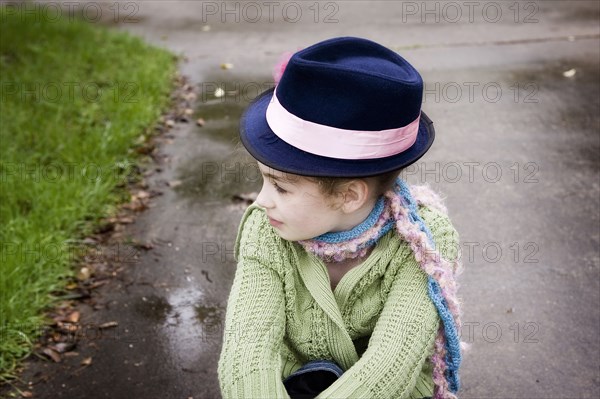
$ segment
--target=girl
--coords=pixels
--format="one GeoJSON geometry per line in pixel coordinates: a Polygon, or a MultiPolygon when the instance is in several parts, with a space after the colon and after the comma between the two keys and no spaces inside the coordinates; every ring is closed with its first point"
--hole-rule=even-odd
{"type": "Polygon", "coordinates": [[[401,169],[417,161],[430,147],[434,139],[433,123],[421,110],[423,83],[420,74],[404,59],[385,47],[364,39],[347,37],[328,40],[299,51],[290,58],[275,89],[262,94],[249,106],[241,120],[241,141],[257,161],[264,181],[258,200],[245,211],[239,230],[235,250],[238,266],[228,303],[223,346],[218,371],[223,398],[238,398],[454,398],[458,388],[458,370],[461,358],[459,339],[460,314],[456,291],[458,237],[438,196],[426,187],[410,187],[398,177],[401,169]]]}

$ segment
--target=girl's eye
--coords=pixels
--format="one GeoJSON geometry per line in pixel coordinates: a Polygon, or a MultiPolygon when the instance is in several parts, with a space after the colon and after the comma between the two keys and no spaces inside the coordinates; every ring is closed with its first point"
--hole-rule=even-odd
{"type": "Polygon", "coordinates": [[[275,187],[277,192],[281,194],[283,194],[287,193],[287,191],[279,186],[277,183],[273,183],[274,187],[275,187]]]}

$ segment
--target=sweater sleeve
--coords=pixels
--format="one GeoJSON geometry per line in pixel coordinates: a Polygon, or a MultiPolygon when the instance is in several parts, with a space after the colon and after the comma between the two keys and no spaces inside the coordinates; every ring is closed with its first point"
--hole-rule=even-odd
{"type": "Polygon", "coordinates": [[[263,212],[259,209],[249,209],[242,221],[236,245],[236,253],[238,264],[227,306],[223,344],[218,366],[218,375],[223,399],[270,398],[289,398],[281,379],[282,371],[281,350],[285,328],[285,302],[281,277],[277,270],[278,260],[270,259],[277,252],[271,248],[277,241],[264,221],[263,212]]]}
{"type": "MultiPolygon", "coordinates": [[[[319,395],[319,399],[358,398],[409,398],[415,387],[418,377],[427,358],[433,352],[433,344],[438,331],[439,319],[436,309],[428,295],[427,278],[412,254],[402,259],[403,264],[398,271],[367,348],[362,357],[333,384],[319,395]]],[[[447,217],[434,210],[422,210],[422,217],[429,226],[442,256],[451,252],[458,244],[458,236],[447,217]]]]}

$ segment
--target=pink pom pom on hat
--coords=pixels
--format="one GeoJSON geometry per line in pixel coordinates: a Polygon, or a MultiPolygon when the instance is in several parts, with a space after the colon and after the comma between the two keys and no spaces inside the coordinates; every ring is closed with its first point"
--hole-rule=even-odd
{"type": "MultiPolygon", "coordinates": [[[[280,57],[273,70],[273,77],[275,84],[278,84],[282,76],[289,61],[294,54],[294,52],[288,51],[283,53],[280,57]]],[[[298,52],[303,48],[298,48],[298,52]]]]}

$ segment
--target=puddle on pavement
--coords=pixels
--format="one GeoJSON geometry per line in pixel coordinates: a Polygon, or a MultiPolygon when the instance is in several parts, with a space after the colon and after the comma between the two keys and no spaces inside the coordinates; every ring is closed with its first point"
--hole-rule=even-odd
{"type": "Polygon", "coordinates": [[[217,350],[215,343],[220,343],[222,335],[224,313],[224,308],[213,303],[205,297],[202,292],[192,288],[180,288],[169,292],[168,299],[172,310],[162,329],[165,338],[172,352],[177,355],[179,363],[182,367],[190,367],[195,364],[204,352],[217,350]]]}
{"type": "Polygon", "coordinates": [[[159,322],[165,321],[172,310],[172,307],[169,303],[166,298],[154,295],[149,295],[138,298],[134,304],[135,311],[145,318],[159,322]]]}
{"type": "Polygon", "coordinates": [[[204,126],[198,128],[198,134],[230,145],[230,151],[220,154],[199,152],[198,156],[185,162],[178,169],[176,178],[183,183],[175,189],[181,197],[205,203],[212,201],[230,201],[233,196],[238,194],[259,191],[262,180],[256,162],[245,150],[239,140],[239,120],[247,105],[262,92],[271,88],[274,83],[267,77],[238,76],[224,71],[222,73],[209,76],[200,85],[199,105],[195,113],[195,118],[203,118],[205,122],[204,126]]]}
{"type": "Polygon", "coordinates": [[[195,311],[197,320],[201,323],[206,326],[214,326],[220,324],[223,316],[223,308],[215,306],[208,306],[199,304],[194,307],[195,311]]]}
{"type": "Polygon", "coordinates": [[[235,145],[239,140],[239,120],[247,104],[234,99],[228,99],[224,98],[211,100],[203,103],[197,113],[197,118],[204,118],[205,124],[201,129],[201,133],[217,140],[222,141],[235,145]]]}
{"type": "Polygon", "coordinates": [[[237,149],[221,158],[208,158],[199,157],[189,161],[179,168],[177,179],[181,181],[181,185],[176,188],[176,192],[181,196],[194,202],[200,201],[204,203],[213,201],[228,202],[236,195],[243,193],[256,192],[260,189],[262,180],[257,164],[245,151],[237,149]]]}
{"type": "Polygon", "coordinates": [[[261,93],[275,86],[270,76],[243,76],[224,71],[221,73],[208,76],[199,85],[199,104],[195,114],[196,118],[203,118],[206,124],[198,130],[200,134],[236,145],[239,141],[239,120],[249,103],[261,93]]]}

